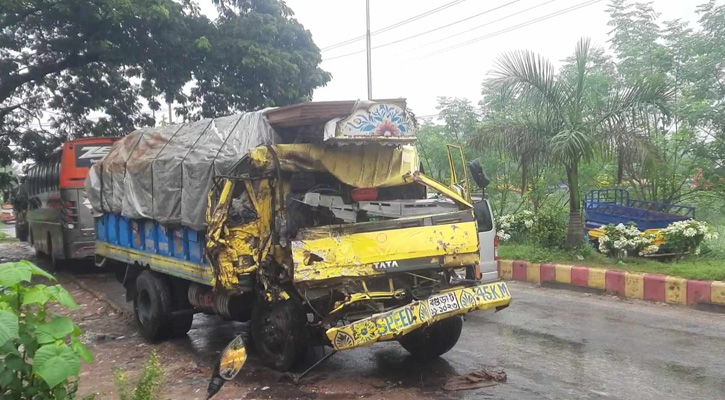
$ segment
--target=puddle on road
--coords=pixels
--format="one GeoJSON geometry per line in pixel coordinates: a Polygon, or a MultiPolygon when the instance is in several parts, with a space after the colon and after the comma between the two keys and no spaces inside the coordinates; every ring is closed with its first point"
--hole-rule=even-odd
{"type": "Polygon", "coordinates": [[[567,351],[579,354],[584,354],[586,345],[586,341],[576,341],[563,338],[550,334],[527,329],[519,327],[505,326],[500,326],[499,333],[504,337],[514,338],[526,343],[530,346],[532,341],[541,346],[542,349],[548,349],[549,352],[556,352],[567,351]]]}

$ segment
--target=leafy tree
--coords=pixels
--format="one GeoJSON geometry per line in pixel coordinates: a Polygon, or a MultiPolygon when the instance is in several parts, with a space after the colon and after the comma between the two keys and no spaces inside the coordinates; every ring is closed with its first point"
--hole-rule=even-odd
{"type": "Polygon", "coordinates": [[[589,39],[581,39],[577,45],[574,57],[574,67],[562,70],[558,75],[552,64],[543,57],[527,51],[522,51],[506,54],[499,58],[490,83],[508,93],[522,105],[521,112],[499,122],[496,129],[483,129],[480,133],[482,141],[496,144],[512,157],[519,157],[519,163],[527,163],[532,158],[522,158],[518,155],[523,146],[533,146],[537,159],[549,164],[563,166],[566,174],[569,197],[569,221],[566,245],[572,247],[581,244],[584,237],[580,209],[579,171],[581,164],[592,160],[599,151],[608,144],[608,122],[617,119],[625,113],[646,105],[662,105],[668,100],[668,88],[659,81],[639,81],[630,86],[618,86],[603,95],[603,100],[593,104],[589,100],[595,87],[590,62],[591,56],[589,39]]]}
{"type": "MultiPolygon", "coordinates": [[[[451,177],[446,144],[465,146],[466,141],[475,131],[480,119],[479,111],[468,99],[458,98],[438,97],[439,118],[443,121],[443,125],[426,124],[421,127],[418,134],[418,150],[421,155],[428,174],[441,181],[446,181],[451,177]]],[[[464,148],[466,159],[470,161],[478,155],[471,149],[464,148]]],[[[460,158],[454,153],[454,163],[460,175],[464,167],[460,163],[460,158]]]]}
{"type": "Polygon", "coordinates": [[[234,8],[220,5],[222,12],[217,21],[210,21],[200,13],[193,0],[0,0],[0,165],[10,164],[10,145],[20,146],[19,158],[42,158],[57,143],[72,137],[120,135],[139,127],[156,123],[153,115],[143,111],[147,106],[153,113],[161,108],[160,101],[181,103],[180,113],[187,119],[191,119],[290,103],[308,98],[314,88],[326,83],[331,76],[318,67],[321,57],[308,32],[294,19],[291,11],[279,0],[240,1],[234,8]]]}
{"type": "Polygon", "coordinates": [[[463,145],[468,138],[475,132],[475,128],[480,120],[480,112],[469,100],[458,98],[438,97],[438,103],[439,117],[445,122],[445,130],[451,140],[451,144],[463,145]]]}
{"type": "Polygon", "coordinates": [[[196,80],[189,96],[179,99],[184,106],[180,112],[188,118],[209,117],[228,114],[236,110],[250,110],[310,100],[314,88],[324,85],[330,80],[330,75],[320,69],[321,55],[310,34],[301,24],[294,19],[292,10],[279,0],[241,0],[234,2],[217,1],[221,15],[214,24],[214,29],[200,43],[209,50],[192,68],[192,74],[196,80]]]}
{"type": "Polygon", "coordinates": [[[444,125],[424,124],[419,129],[417,135],[417,144],[418,152],[421,157],[425,173],[442,182],[449,180],[449,165],[446,150],[446,142],[449,138],[446,136],[444,125]]]}
{"type": "Polygon", "coordinates": [[[611,44],[619,61],[617,65],[617,77],[620,82],[631,83],[643,78],[662,81],[673,88],[673,100],[670,107],[642,107],[638,113],[627,113],[617,120],[611,131],[619,133],[616,137],[618,160],[618,182],[622,184],[623,176],[635,188],[641,198],[669,203],[680,201],[703,187],[688,187],[687,183],[698,173],[713,177],[717,156],[708,158],[708,150],[714,148],[700,134],[707,120],[706,115],[717,103],[713,98],[708,105],[703,103],[701,87],[703,82],[714,88],[712,78],[719,76],[706,61],[709,56],[709,47],[722,45],[722,40],[708,40],[703,37],[704,32],[696,32],[680,20],[664,22],[664,28],[657,23],[658,15],[649,3],[631,3],[624,0],[615,0],[610,5],[610,24],[613,28],[611,44]],[[711,44],[704,45],[705,40],[711,44]]]}

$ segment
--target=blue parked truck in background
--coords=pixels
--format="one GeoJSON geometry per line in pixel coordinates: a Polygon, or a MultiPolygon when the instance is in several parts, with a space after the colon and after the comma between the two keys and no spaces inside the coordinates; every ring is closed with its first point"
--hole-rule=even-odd
{"type": "Polygon", "coordinates": [[[660,229],[665,228],[673,222],[691,219],[695,219],[695,207],[673,204],[631,199],[628,191],[624,189],[597,189],[589,191],[585,196],[584,203],[584,209],[586,216],[586,222],[585,229],[590,239],[596,240],[603,235],[602,227],[611,224],[617,225],[621,223],[627,225],[634,222],[640,231],[648,231],[654,233],[660,229]]]}

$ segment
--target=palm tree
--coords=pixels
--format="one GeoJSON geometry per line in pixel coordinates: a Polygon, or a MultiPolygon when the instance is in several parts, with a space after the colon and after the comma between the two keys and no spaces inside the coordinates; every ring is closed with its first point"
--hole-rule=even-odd
{"type": "Polygon", "coordinates": [[[670,96],[670,89],[662,82],[642,81],[630,86],[615,83],[609,87],[604,87],[593,78],[590,56],[591,45],[589,39],[581,39],[577,44],[572,64],[557,74],[552,63],[541,56],[529,51],[518,51],[502,55],[497,61],[492,78],[488,84],[498,88],[515,104],[514,111],[501,118],[493,119],[484,123],[477,137],[471,140],[471,144],[480,148],[493,145],[511,155],[520,165],[522,172],[526,173],[534,161],[563,167],[566,173],[569,196],[569,222],[565,246],[572,247],[580,245],[584,237],[583,225],[580,212],[579,167],[597,154],[605,155],[611,153],[611,146],[616,144],[615,136],[622,135],[621,129],[614,133],[607,127],[618,126],[623,114],[636,112],[644,107],[654,105],[664,107],[670,96]]]}

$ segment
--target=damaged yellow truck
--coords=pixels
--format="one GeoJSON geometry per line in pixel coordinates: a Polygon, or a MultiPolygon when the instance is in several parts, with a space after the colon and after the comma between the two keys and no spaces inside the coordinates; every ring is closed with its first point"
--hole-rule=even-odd
{"type": "MultiPolygon", "coordinates": [[[[446,185],[424,175],[415,147],[415,122],[402,99],[382,102],[313,102],[185,124],[137,130],[115,144],[107,157],[93,167],[85,186],[96,216],[96,262],[100,265],[116,265],[144,337],[152,341],[187,333],[195,312],[214,313],[228,319],[250,322],[250,333],[261,360],[278,370],[289,370],[304,354],[309,346],[327,345],[338,351],[394,340],[420,358],[434,358],[450,350],[460,338],[464,314],[477,310],[506,308],[512,295],[496,273],[494,221],[486,198],[472,204],[468,178],[446,185]]],[[[232,377],[246,358],[245,339],[234,340],[220,365],[222,377],[232,377]]],[[[471,168],[474,182],[486,182],[479,169],[471,168]]]]}

